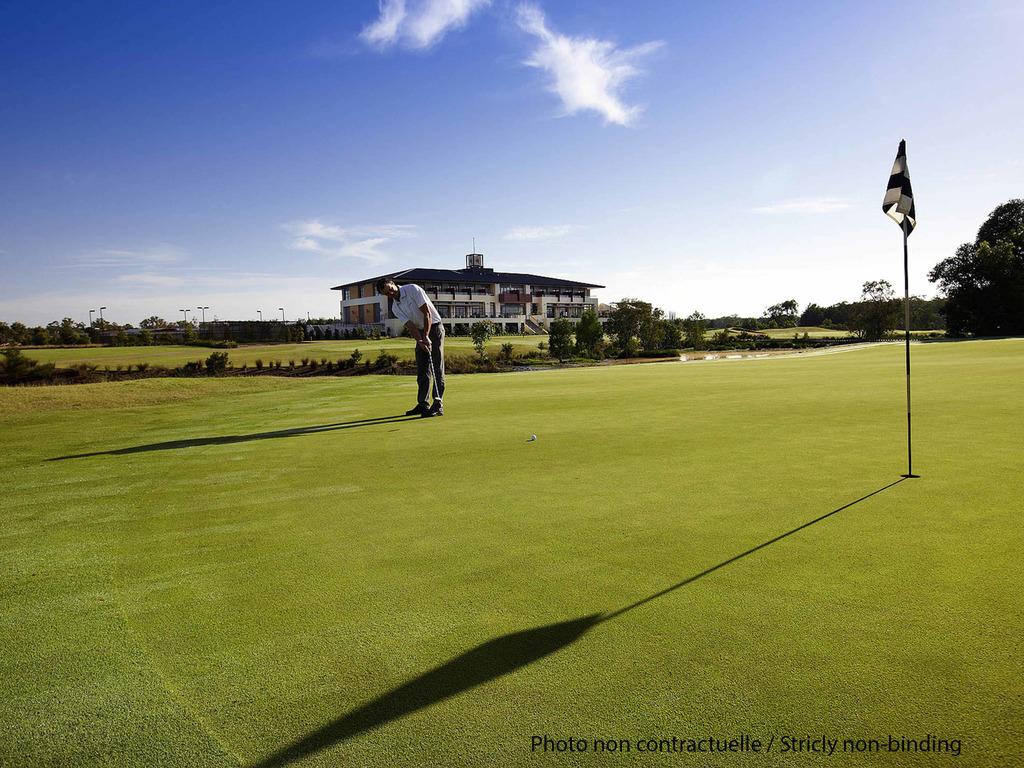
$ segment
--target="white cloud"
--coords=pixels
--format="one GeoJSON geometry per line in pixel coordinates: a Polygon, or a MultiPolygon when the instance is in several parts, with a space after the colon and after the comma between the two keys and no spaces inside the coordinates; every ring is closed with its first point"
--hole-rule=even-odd
{"type": "Polygon", "coordinates": [[[377,47],[385,47],[399,43],[409,48],[426,49],[436,44],[451,30],[463,27],[474,12],[488,5],[491,0],[412,0],[408,3],[404,0],[379,0],[379,19],[365,26],[360,36],[364,42],[377,47]]]}
{"type": "Polygon", "coordinates": [[[848,209],[852,207],[849,202],[840,198],[828,197],[816,198],[785,201],[753,208],[755,213],[777,214],[826,214],[848,209]]]}
{"type": "Polygon", "coordinates": [[[520,28],[537,39],[537,45],[525,63],[546,72],[550,77],[549,89],[561,99],[566,116],[585,110],[592,110],[603,116],[606,122],[625,126],[633,122],[642,110],[640,106],[624,104],[621,95],[625,83],[642,73],[634,62],[662,46],[662,41],[648,42],[632,48],[620,48],[610,41],[561,35],[551,31],[540,8],[535,5],[524,3],[517,8],[517,21],[520,28]]]}
{"type": "Polygon", "coordinates": [[[127,268],[152,265],[174,263],[181,261],[184,255],[183,251],[172,245],[163,243],[140,249],[105,249],[88,251],[71,259],[71,266],[91,268],[127,268]]]}
{"type": "Polygon", "coordinates": [[[121,284],[143,286],[160,286],[171,287],[183,285],[185,281],[181,277],[151,272],[139,273],[124,274],[117,277],[116,281],[121,284]]]}
{"type": "Polygon", "coordinates": [[[571,225],[547,225],[543,226],[523,226],[515,227],[505,234],[503,239],[518,241],[540,241],[557,239],[563,237],[571,232],[575,228],[571,225]]]}
{"type": "Polygon", "coordinates": [[[289,246],[293,250],[319,254],[328,259],[349,258],[361,259],[370,263],[382,263],[389,257],[379,249],[396,239],[410,237],[415,234],[415,228],[410,225],[393,225],[363,226],[344,228],[336,225],[326,224],[318,219],[307,219],[284,224],[285,229],[294,236],[289,246]]]}

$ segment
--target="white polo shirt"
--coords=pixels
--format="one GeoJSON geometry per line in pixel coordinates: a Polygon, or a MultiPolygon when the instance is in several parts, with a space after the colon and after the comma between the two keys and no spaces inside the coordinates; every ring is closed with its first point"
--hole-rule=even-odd
{"type": "Polygon", "coordinates": [[[403,322],[412,322],[414,326],[421,330],[424,328],[424,318],[423,313],[420,309],[424,304],[428,307],[432,324],[441,323],[441,317],[425,292],[421,287],[415,284],[407,284],[399,287],[399,296],[392,301],[392,310],[397,318],[403,322]]]}

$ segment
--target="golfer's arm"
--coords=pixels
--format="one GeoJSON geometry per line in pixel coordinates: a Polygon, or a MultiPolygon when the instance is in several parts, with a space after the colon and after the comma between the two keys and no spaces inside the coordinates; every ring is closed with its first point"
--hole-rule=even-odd
{"type": "Polygon", "coordinates": [[[411,321],[406,321],[405,327],[409,332],[411,337],[416,341],[420,341],[426,337],[421,337],[421,333],[418,327],[411,321]]]}
{"type": "Polygon", "coordinates": [[[430,338],[430,334],[432,323],[430,313],[427,304],[423,304],[420,309],[424,317],[423,339],[426,340],[430,338]]]}

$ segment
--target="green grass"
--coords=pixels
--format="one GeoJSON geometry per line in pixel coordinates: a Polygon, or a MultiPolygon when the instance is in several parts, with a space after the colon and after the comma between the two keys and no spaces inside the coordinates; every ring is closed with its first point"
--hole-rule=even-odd
{"type": "Polygon", "coordinates": [[[295,766],[823,765],[822,757],[530,755],[531,735],[614,737],[714,735],[803,736],[935,735],[964,739],[962,756],[835,756],[831,765],[1020,765],[1022,623],[1021,426],[1024,422],[1024,340],[921,345],[914,348],[917,480],[905,481],[738,559],[732,558],[893,483],[904,468],[903,349],[891,344],[841,354],[701,365],[667,364],[451,377],[444,419],[345,424],[396,413],[413,401],[413,378],[145,380],[110,384],[1,390],[0,633],[0,765],[251,766],[300,739],[295,766]],[[721,567],[606,622],[513,634],[624,607],[724,563],[721,567]]]}
{"type": "MultiPolygon", "coordinates": [[[[243,345],[227,351],[233,365],[247,364],[251,366],[259,358],[266,364],[276,360],[285,365],[293,359],[298,366],[303,358],[320,360],[325,357],[333,362],[341,358],[347,359],[356,347],[363,353],[363,359],[376,357],[380,350],[386,350],[402,359],[413,359],[415,342],[408,338],[373,340],[339,340],[286,344],[243,345]]],[[[190,361],[203,360],[216,350],[202,347],[175,345],[161,345],[145,347],[100,347],[45,349],[29,349],[24,351],[25,355],[43,362],[52,362],[61,367],[68,367],[82,363],[87,363],[111,367],[147,363],[155,366],[176,367],[190,361]]],[[[547,336],[500,336],[492,339],[487,346],[488,354],[496,354],[503,343],[512,343],[517,353],[536,351],[538,343],[547,341],[547,336]]],[[[469,356],[475,354],[471,338],[448,336],[445,341],[446,356],[469,356]]]]}

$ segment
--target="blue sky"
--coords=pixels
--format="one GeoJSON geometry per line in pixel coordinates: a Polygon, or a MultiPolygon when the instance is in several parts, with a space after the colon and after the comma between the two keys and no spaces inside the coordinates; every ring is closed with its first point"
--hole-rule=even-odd
{"type": "Polygon", "coordinates": [[[901,232],[879,209],[898,140],[906,137],[920,224],[911,239],[911,291],[932,295],[926,272],[973,234],[993,206],[1024,193],[1024,68],[1018,49],[1024,9],[1019,2],[696,3],[433,0],[268,3],[252,2],[98,3],[0,2],[0,320],[42,322],[105,305],[107,318],[134,323],[151,313],[176,318],[181,308],[207,304],[218,317],[295,316],[337,314],[336,284],[412,266],[460,267],[475,238],[490,267],[565,276],[603,284],[602,301],[637,295],[676,313],[753,314],[784,298],[823,303],[856,298],[864,280],[885,278],[902,288],[901,232]]]}

